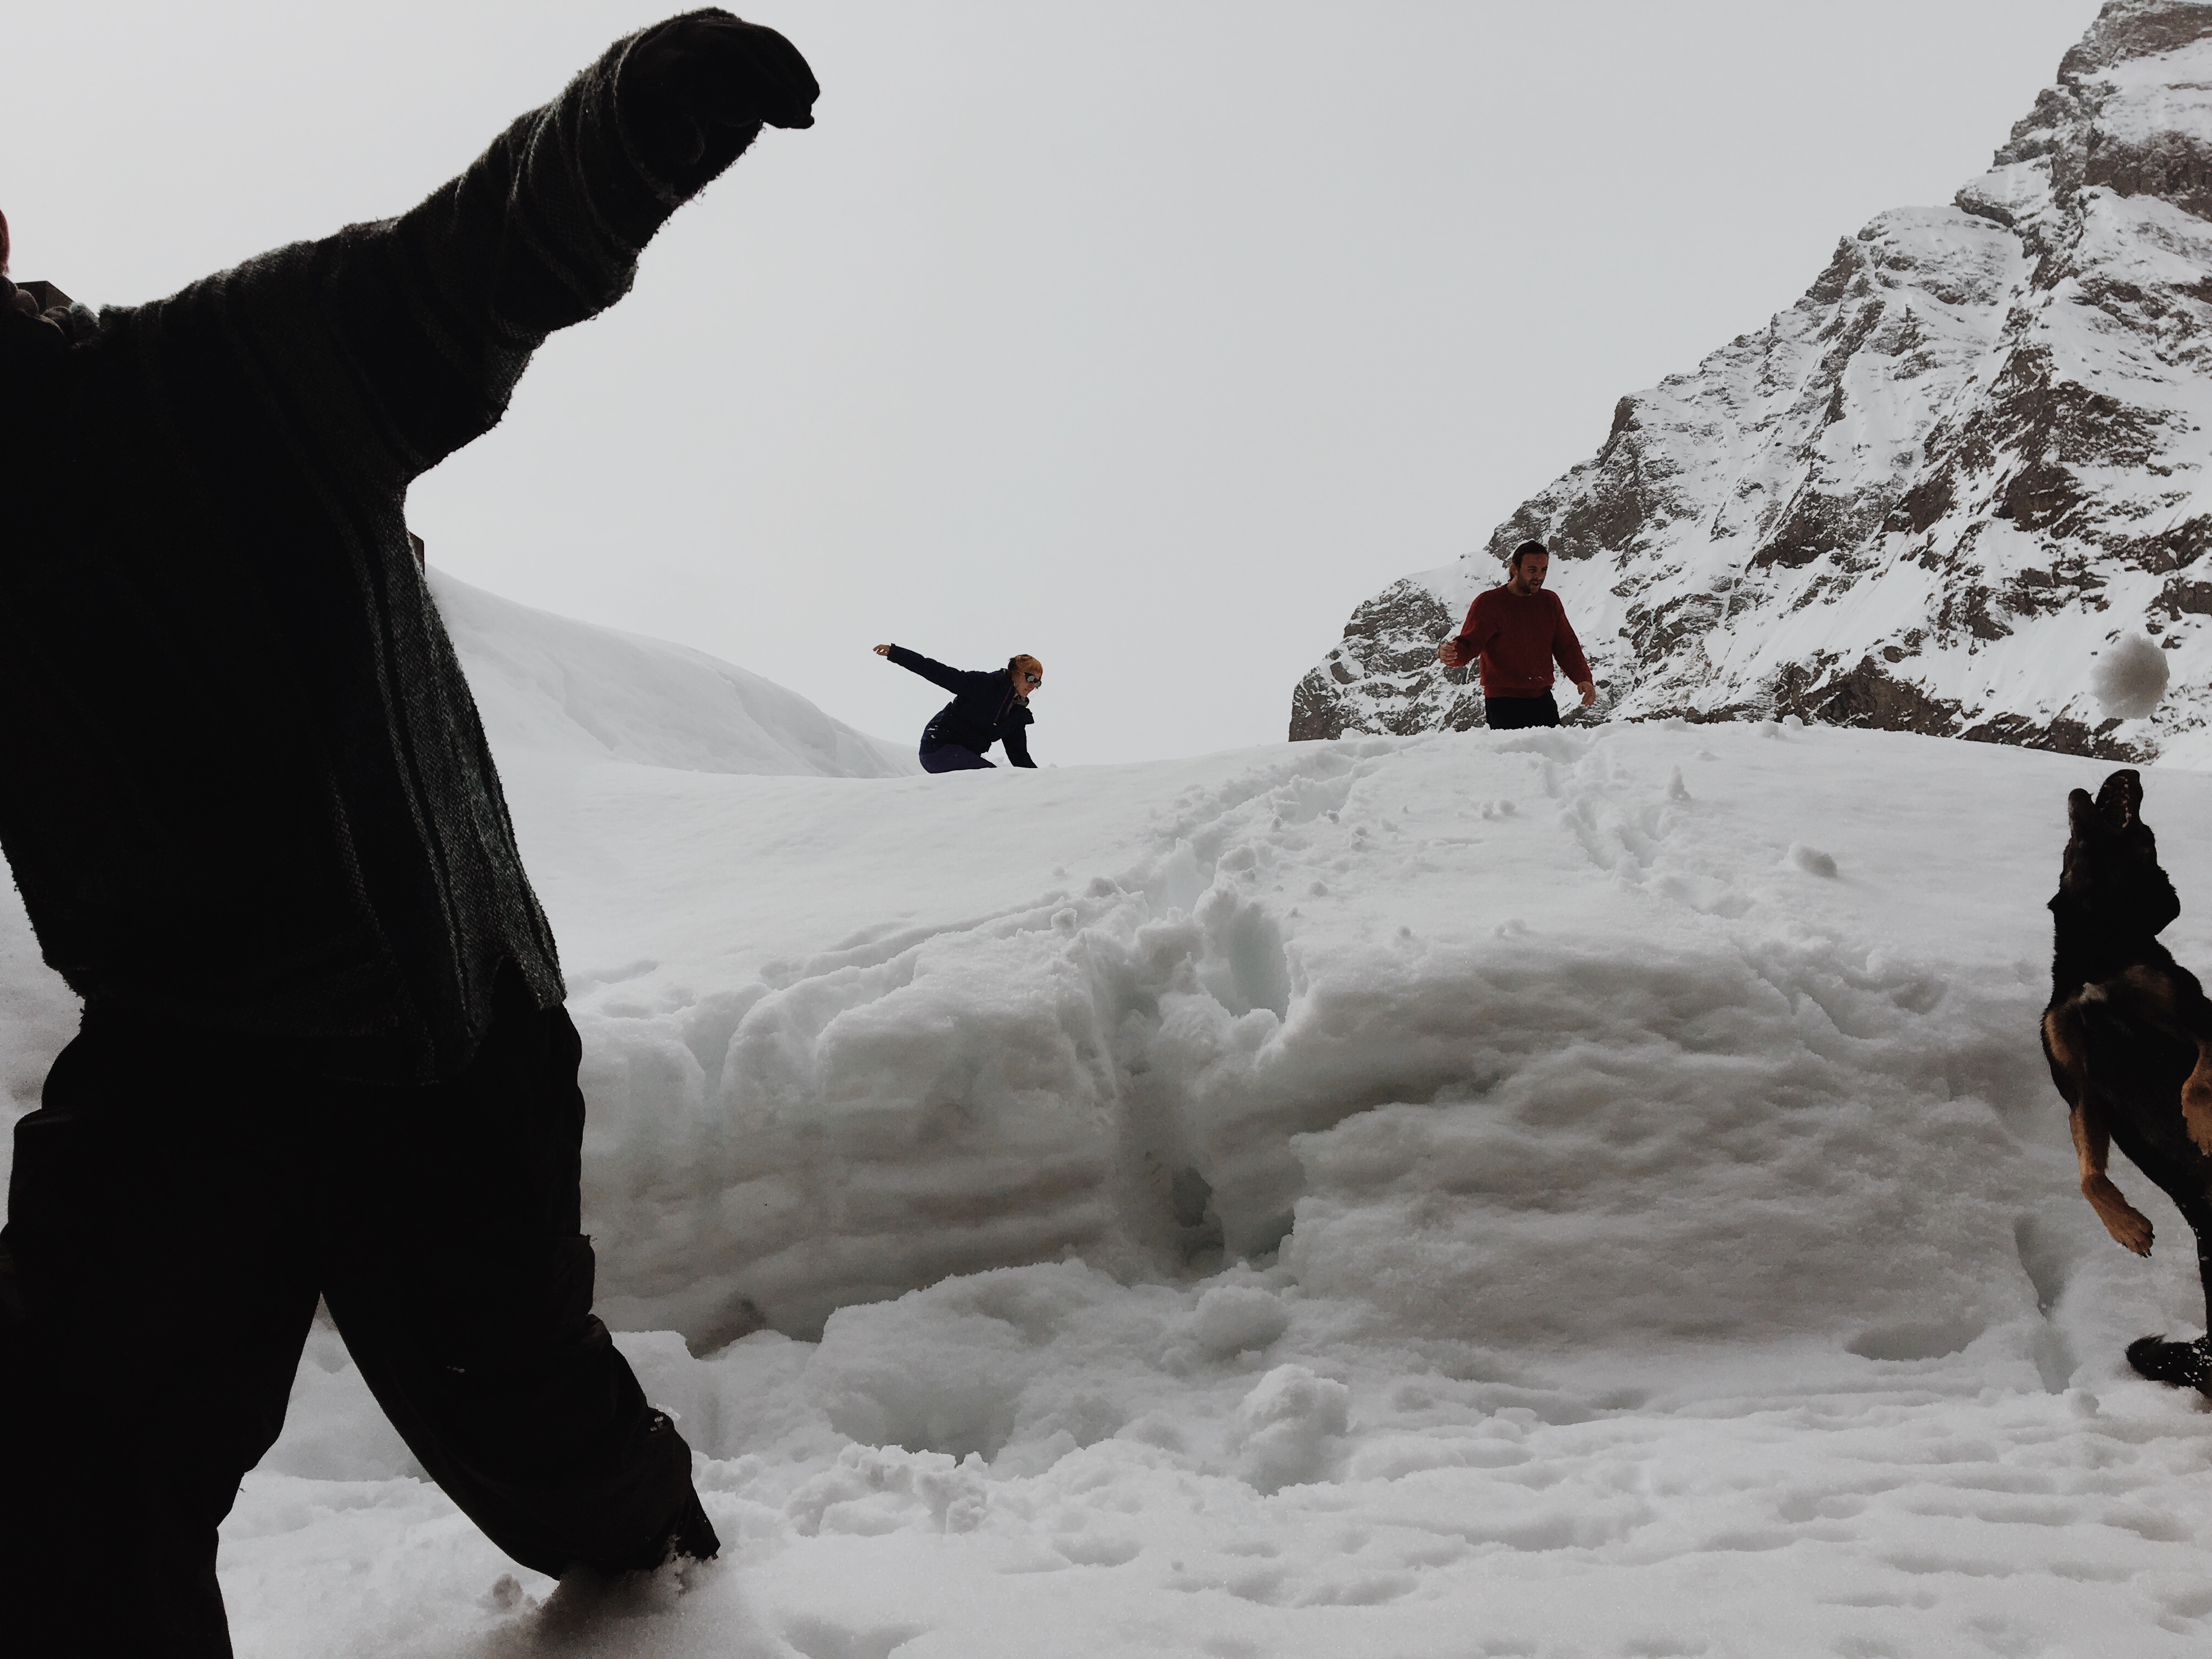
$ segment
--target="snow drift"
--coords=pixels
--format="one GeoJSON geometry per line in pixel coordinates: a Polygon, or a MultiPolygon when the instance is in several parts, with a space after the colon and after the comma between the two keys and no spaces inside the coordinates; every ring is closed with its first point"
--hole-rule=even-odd
{"type": "Polygon", "coordinates": [[[917,771],[918,764],[906,750],[835,721],[799,693],[689,647],[552,615],[492,594],[434,569],[428,578],[497,755],[525,748],[668,768],[731,774],[881,777],[917,771]]]}
{"type": "MultiPolygon", "coordinates": [[[[616,789],[523,767],[510,784],[527,845],[556,811],[599,820],[605,857],[556,867],[541,883],[571,961],[592,1107],[587,1196],[605,1253],[602,1299],[623,1325],[680,1330],[703,1351],[761,1325],[812,1340],[833,1311],[965,1273],[1074,1254],[1123,1279],[1182,1284],[1226,1262],[1274,1257],[1390,1340],[1561,1348],[1826,1336],[1893,1357],[1917,1341],[1960,1346],[2018,1316],[2025,1291],[2014,1224],[2063,1188],[2062,1129],[2033,1041],[2066,790],[2097,769],[1947,744],[1767,726],[1359,743],[1020,779],[1021,811],[989,835],[997,793],[921,778],[878,785],[665,776],[619,817],[616,789]],[[946,848],[965,845],[961,882],[939,880],[946,848]],[[775,950],[796,924],[818,934],[811,948],[775,950]]],[[[2152,791],[2160,817],[2179,827],[2212,799],[2212,779],[2162,774],[2152,791]]],[[[2064,1206],[2048,1224],[2095,1241],[2064,1206]]]]}
{"type": "MultiPolygon", "coordinates": [[[[226,1530],[226,1586],[265,1651],[834,1655],[1954,1651],[2033,1614],[2058,1651],[2186,1651],[2212,1617],[2194,1565],[2212,1534],[2212,1440],[2191,1401],[2124,1371],[2124,1340],[2202,1317],[2187,1231],[2148,1182],[2118,1173],[2161,1231],[2148,1264],[2111,1244],[2075,1191],[2064,1119],[2035,1046],[2067,791],[2104,769],[2062,756],[1780,723],[1356,739],[1128,767],[874,781],[675,773],[533,750],[506,757],[511,799],[570,965],[587,1054],[586,1200],[607,1311],[653,1398],[681,1414],[728,1558],[605,1601],[510,1570],[418,1480],[326,1328],[315,1334],[284,1437],[226,1530]]],[[[2212,849],[2187,830],[2212,804],[2212,777],[2154,771],[2146,809],[2188,908],[2169,936],[2185,962],[2212,957],[2212,849]]]]}

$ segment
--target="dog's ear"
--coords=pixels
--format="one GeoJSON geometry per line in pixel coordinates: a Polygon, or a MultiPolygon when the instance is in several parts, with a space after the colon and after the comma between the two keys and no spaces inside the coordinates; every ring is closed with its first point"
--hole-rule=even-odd
{"type": "Polygon", "coordinates": [[[2139,820],[2142,793],[2140,774],[2130,768],[2111,773],[2100,789],[2096,804],[2110,827],[2116,832],[2126,830],[2139,820]]]}
{"type": "Polygon", "coordinates": [[[2076,788],[2070,792],[2068,799],[2069,827],[2072,835],[2076,840],[2106,833],[2106,826],[2095,802],[2085,790],[2076,788]]]}

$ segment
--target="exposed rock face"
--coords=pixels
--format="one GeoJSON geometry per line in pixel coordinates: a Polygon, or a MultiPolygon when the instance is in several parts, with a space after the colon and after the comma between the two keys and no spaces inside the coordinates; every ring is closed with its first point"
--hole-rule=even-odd
{"type": "Polygon", "coordinates": [[[2212,2],[2112,0],[1982,175],[1946,207],[1889,211],[1847,240],[1797,303],[1683,374],[1620,401],[1601,448],[1521,507],[1477,553],[1395,583],[1355,611],[1341,645],[1296,689],[1291,738],[1480,726],[1480,691],[1431,654],[1520,540],[1538,538],[1601,686],[1598,717],[1777,715],[1994,740],[2100,756],[2212,763],[2212,2]],[[2136,633],[2168,652],[2172,686],[2153,715],[2121,720],[2102,709],[2088,688],[2098,654],[2136,633]]]}

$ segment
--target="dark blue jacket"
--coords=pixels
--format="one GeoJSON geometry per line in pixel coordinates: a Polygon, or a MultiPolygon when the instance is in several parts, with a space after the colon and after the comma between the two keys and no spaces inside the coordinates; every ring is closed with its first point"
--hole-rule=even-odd
{"type": "Polygon", "coordinates": [[[958,671],[896,644],[888,650],[888,659],[954,693],[954,699],[934,715],[926,727],[920,745],[923,753],[952,744],[982,756],[996,742],[1004,742],[1008,763],[1018,767],[1035,767],[1028,750],[1024,728],[1034,722],[1025,698],[1017,696],[1009,671],[958,671]]]}

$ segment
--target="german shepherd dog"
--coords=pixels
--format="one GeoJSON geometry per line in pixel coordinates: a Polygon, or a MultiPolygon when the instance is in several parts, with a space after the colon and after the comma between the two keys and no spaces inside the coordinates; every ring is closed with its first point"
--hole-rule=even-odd
{"type": "MultiPolygon", "coordinates": [[[[2151,1253],[2153,1224],[2127,1201],[2106,1172],[2112,1142],[2173,1201],[2194,1232],[2212,1326],[2212,1000],[2154,937],[2179,914],[2179,900],[2157,860],[2154,836],[2142,818],[2140,774],[2124,769],[2109,775],[2094,800],[2080,788],[2068,798],[2070,830],[2058,892],[2049,902],[2055,920],[2052,994],[2042,1021],[2043,1044],[2055,1085],[2069,1106],[2082,1194],[2114,1240],[2141,1255],[2151,1253]]],[[[2128,1360],[2145,1377],[2212,1393],[2212,1336],[2187,1345],[2148,1335],[2130,1345],[2128,1360]]]]}

